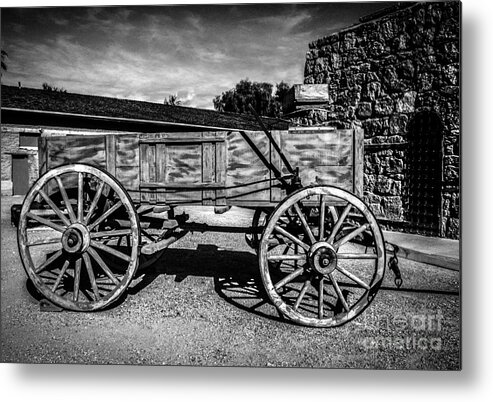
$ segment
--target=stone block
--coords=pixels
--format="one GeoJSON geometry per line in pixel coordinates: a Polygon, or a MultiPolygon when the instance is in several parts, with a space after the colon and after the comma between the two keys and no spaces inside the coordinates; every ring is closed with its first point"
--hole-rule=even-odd
{"type": "Polygon", "coordinates": [[[377,178],[375,185],[374,191],[379,194],[384,195],[401,195],[402,187],[401,182],[391,179],[380,174],[377,178]]]}
{"type": "Polygon", "coordinates": [[[396,112],[399,113],[411,113],[415,111],[415,107],[416,97],[417,93],[414,91],[411,91],[404,93],[403,97],[396,102],[396,112]]]}
{"type": "Polygon", "coordinates": [[[407,126],[409,118],[407,115],[403,114],[393,114],[389,119],[389,131],[390,135],[405,135],[407,131],[407,126]]]}
{"type": "Polygon", "coordinates": [[[447,222],[447,224],[446,237],[454,239],[459,239],[460,237],[460,220],[457,218],[449,218],[447,222]]]}
{"type": "Polygon", "coordinates": [[[394,109],[394,104],[393,100],[388,96],[385,96],[375,101],[374,111],[375,111],[376,116],[386,116],[391,115],[394,109]]]}
{"type": "Polygon", "coordinates": [[[357,107],[356,115],[360,118],[366,118],[371,117],[373,112],[372,103],[370,102],[359,102],[358,106],[357,107]]]}
{"type": "Polygon", "coordinates": [[[386,196],[388,197],[383,197],[382,201],[383,207],[383,212],[385,216],[389,219],[398,220],[403,220],[403,213],[402,198],[399,196],[386,196]]]}
{"type": "Polygon", "coordinates": [[[1,190],[1,195],[4,196],[11,196],[13,191],[13,184],[12,180],[1,180],[0,186],[1,190]]]}

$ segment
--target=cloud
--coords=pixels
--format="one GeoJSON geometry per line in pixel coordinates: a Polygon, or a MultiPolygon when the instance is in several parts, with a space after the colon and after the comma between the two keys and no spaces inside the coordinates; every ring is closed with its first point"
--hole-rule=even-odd
{"type": "Polygon", "coordinates": [[[187,106],[212,108],[212,98],[235,86],[239,80],[247,77],[255,81],[300,83],[303,79],[304,62],[307,45],[337,22],[327,18],[329,6],[271,5],[261,6],[127,7],[46,8],[2,10],[2,47],[9,53],[9,70],[2,78],[3,83],[14,85],[21,80],[24,86],[40,87],[44,81],[72,92],[135,99],[162,103],[169,94],[177,94],[187,106]]]}

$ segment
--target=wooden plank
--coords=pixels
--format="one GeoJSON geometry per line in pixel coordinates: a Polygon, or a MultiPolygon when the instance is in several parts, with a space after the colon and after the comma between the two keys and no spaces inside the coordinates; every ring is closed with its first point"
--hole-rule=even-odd
{"type": "MultiPolygon", "coordinates": [[[[460,271],[460,249],[458,240],[430,237],[412,234],[386,231],[383,231],[385,242],[398,247],[397,256],[403,258],[436,266],[456,271],[460,271]]],[[[391,255],[388,251],[387,255],[391,255]]]]}
{"type": "Polygon", "coordinates": [[[308,102],[313,102],[315,101],[324,102],[329,100],[328,85],[326,84],[294,84],[295,103],[308,102]]]}
{"type": "Polygon", "coordinates": [[[155,138],[141,139],[140,143],[153,144],[183,144],[206,143],[211,143],[222,142],[225,140],[221,138],[213,138],[207,137],[209,138],[189,137],[183,137],[181,138],[155,138]]]}
{"type": "Polygon", "coordinates": [[[139,167],[139,135],[117,135],[115,139],[116,145],[116,160],[115,162],[116,166],[134,166],[139,167]]]}
{"type": "MultiPolygon", "coordinates": [[[[271,201],[276,202],[280,202],[285,196],[285,191],[278,186],[280,183],[275,177],[274,173],[271,170],[270,174],[270,178],[272,179],[270,186],[271,192],[271,201]]],[[[282,172],[282,162],[279,154],[271,144],[270,147],[270,161],[272,165],[278,169],[278,171],[282,172]]],[[[272,131],[271,133],[275,141],[280,145],[282,151],[281,140],[281,131],[272,131]]],[[[289,159],[289,155],[285,156],[289,159]]]]}
{"type": "MultiPolygon", "coordinates": [[[[225,188],[226,184],[227,170],[227,163],[228,157],[226,149],[226,142],[221,142],[216,144],[215,149],[215,160],[216,164],[215,169],[215,178],[216,182],[220,183],[224,183],[224,187],[216,189],[216,205],[227,205],[226,197],[226,193],[227,193],[225,188]]],[[[225,133],[219,133],[216,135],[225,135],[225,133]]]]}
{"type": "Polygon", "coordinates": [[[186,190],[187,189],[214,189],[223,188],[227,185],[223,181],[222,183],[210,182],[188,183],[178,183],[156,182],[140,182],[140,188],[147,188],[152,189],[156,188],[163,189],[171,189],[178,190],[182,189],[186,190]]]}
{"type": "MultiPolygon", "coordinates": [[[[293,166],[304,167],[309,168],[313,166],[345,166],[353,164],[353,155],[352,151],[353,143],[353,130],[335,130],[337,131],[318,132],[310,134],[298,134],[295,132],[284,132],[281,136],[281,148],[290,161],[293,166]]],[[[283,169],[283,173],[288,173],[286,169],[283,169]]]]}
{"type": "MultiPolygon", "coordinates": [[[[158,143],[156,146],[156,183],[162,183],[165,181],[166,173],[166,167],[167,159],[166,152],[167,154],[167,149],[166,145],[162,143],[158,143]]],[[[157,202],[166,202],[166,192],[159,192],[157,195],[157,202]]]]}
{"type": "MultiPolygon", "coordinates": [[[[147,144],[141,144],[140,147],[141,153],[140,157],[141,163],[141,180],[144,182],[151,182],[155,181],[155,146],[147,144]]],[[[141,198],[143,202],[156,203],[156,196],[154,191],[148,191],[142,191],[142,196],[141,198]]]]}
{"type": "Polygon", "coordinates": [[[140,191],[140,185],[139,168],[134,166],[117,166],[115,174],[117,179],[123,186],[127,191],[140,191]]]}
{"type": "Polygon", "coordinates": [[[48,147],[48,142],[46,137],[40,136],[38,139],[38,162],[39,174],[40,176],[49,170],[48,163],[47,165],[48,157],[47,159],[48,147]]]}
{"type": "MultiPolygon", "coordinates": [[[[254,201],[270,201],[270,171],[258,157],[239,132],[233,132],[228,135],[227,141],[228,145],[227,155],[228,153],[227,176],[226,180],[227,190],[227,198],[238,200],[240,199],[254,201]]],[[[269,158],[270,147],[269,142],[264,132],[249,132],[248,135],[252,141],[265,156],[269,158]]]]}
{"type": "Polygon", "coordinates": [[[115,135],[105,135],[105,143],[106,165],[106,170],[112,175],[116,175],[116,142],[115,135]]]}
{"type": "Polygon", "coordinates": [[[309,168],[300,169],[300,175],[303,185],[303,186],[316,185],[332,185],[337,186],[349,191],[353,191],[353,170],[352,166],[313,166],[309,168]]]}
{"type": "Polygon", "coordinates": [[[353,158],[354,180],[353,191],[356,196],[363,197],[364,167],[364,131],[360,126],[354,129],[353,152],[354,160],[353,158]]]}
{"type": "Polygon", "coordinates": [[[103,169],[106,167],[106,163],[105,140],[104,136],[61,136],[59,137],[50,137],[49,140],[47,162],[50,169],[64,164],[79,163],[85,163],[103,169]]]}
{"type": "MultiPolygon", "coordinates": [[[[214,184],[215,178],[215,145],[211,142],[202,142],[202,182],[205,184],[214,184]]],[[[203,205],[215,205],[215,190],[211,189],[207,189],[203,191],[203,205]]],[[[210,140],[216,138],[210,138],[216,134],[214,133],[203,133],[203,140],[210,140]]]]}
{"type": "Polygon", "coordinates": [[[182,184],[199,183],[202,181],[202,153],[201,144],[187,144],[183,145],[168,145],[167,150],[166,171],[165,182],[170,183],[184,183],[182,184]]]}

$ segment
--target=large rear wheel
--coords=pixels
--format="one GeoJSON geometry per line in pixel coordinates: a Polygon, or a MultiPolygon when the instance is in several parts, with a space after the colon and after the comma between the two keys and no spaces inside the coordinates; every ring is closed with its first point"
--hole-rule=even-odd
{"type": "Polygon", "coordinates": [[[284,317],[303,325],[321,327],[330,327],[342,325],[359,314],[370,304],[378,290],[383,279],[385,270],[385,251],[382,233],[374,216],[367,206],[359,198],[344,190],[329,186],[315,186],[301,189],[287,197],[273,212],[263,232],[258,254],[262,280],[270,299],[284,317]]]}
{"type": "Polygon", "coordinates": [[[51,302],[68,310],[81,311],[90,311],[104,308],[117,300],[129,285],[137,268],[139,260],[140,226],[138,218],[130,197],[118,181],[111,175],[95,167],[81,164],[59,166],[40,177],[27,194],[21,209],[18,231],[18,243],[21,259],[27,274],[38,291],[51,302]]]}

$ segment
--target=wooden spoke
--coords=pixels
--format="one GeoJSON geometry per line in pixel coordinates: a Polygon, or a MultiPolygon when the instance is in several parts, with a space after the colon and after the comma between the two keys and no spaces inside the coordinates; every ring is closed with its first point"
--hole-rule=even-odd
{"type": "Polygon", "coordinates": [[[301,267],[291,273],[277,283],[275,284],[274,288],[277,290],[288,283],[289,282],[294,279],[298,276],[301,275],[305,268],[301,267]]]}
{"type": "Polygon", "coordinates": [[[329,208],[330,214],[331,212],[332,219],[334,223],[337,222],[338,218],[338,214],[336,208],[334,206],[330,206],[329,208]]]}
{"type": "Polygon", "coordinates": [[[310,240],[312,244],[316,242],[316,240],[307,222],[305,217],[298,204],[299,203],[295,203],[293,206],[296,212],[299,217],[303,227],[310,240]]]}
{"type": "Polygon", "coordinates": [[[105,231],[95,232],[91,232],[90,235],[91,238],[99,238],[108,236],[109,237],[118,237],[130,235],[132,233],[131,229],[120,229],[122,230],[105,231]]]}
{"type": "Polygon", "coordinates": [[[304,249],[308,251],[310,248],[309,246],[299,239],[281,227],[277,225],[274,228],[277,232],[281,234],[300,246],[304,249]]]}
{"type": "Polygon", "coordinates": [[[98,203],[102,193],[104,187],[104,183],[105,182],[101,181],[98,186],[95,196],[92,202],[88,212],[85,218],[84,219],[84,224],[88,223],[98,203]]]}
{"type": "Polygon", "coordinates": [[[80,222],[84,221],[83,220],[83,173],[79,171],[78,176],[78,199],[77,204],[78,208],[77,219],[80,222]]]}
{"type": "Polygon", "coordinates": [[[368,285],[355,275],[343,268],[338,265],[336,268],[339,271],[358,284],[364,288],[368,290],[370,289],[370,286],[368,285]]]}
{"type": "Polygon", "coordinates": [[[369,228],[369,224],[365,224],[351,232],[339,240],[335,243],[334,244],[334,248],[336,249],[349,241],[355,237],[369,228]]]}
{"type": "Polygon", "coordinates": [[[153,242],[157,240],[150,234],[145,230],[143,229],[141,229],[141,233],[146,237],[153,242]]]}
{"type": "Polygon", "coordinates": [[[41,189],[38,192],[44,199],[48,204],[50,207],[62,221],[66,226],[70,226],[70,222],[67,218],[60,210],[46,193],[41,189]]]}
{"type": "Polygon", "coordinates": [[[377,259],[379,255],[375,254],[357,253],[339,253],[341,254],[337,254],[338,259],[377,259]]]}
{"type": "Polygon", "coordinates": [[[39,240],[35,240],[31,241],[26,244],[28,247],[41,245],[54,244],[62,242],[60,237],[57,238],[46,238],[39,240]]]}
{"type": "Polygon", "coordinates": [[[331,243],[334,241],[335,237],[341,226],[343,222],[352,208],[352,204],[350,202],[345,208],[343,212],[339,217],[339,218],[334,226],[330,235],[327,241],[331,243]]]}
{"type": "Polygon", "coordinates": [[[58,186],[68,212],[72,223],[75,223],[77,220],[71,204],[64,187],[61,179],[59,176],[55,176],[58,186]]]}
{"type": "Polygon", "coordinates": [[[338,297],[342,304],[347,313],[348,311],[349,313],[350,309],[344,296],[333,273],[330,273],[329,276],[333,286],[338,296],[338,297]]]}
{"type": "Polygon", "coordinates": [[[106,219],[114,212],[119,208],[122,206],[122,201],[119,201],[110,208],[95,221],[90,225],[89,224],[88,228],[90,232],[94,227],[98,225],[106,219]]]}
{"type": "Polygon", "coordinates": [[[63,227],[48,220],[32,213],[28,212],[26,215],[27,217],[37,221],[42,224],[62,233],[65,231],[65,227],[63,227]]]}
{"type": "Polygon", "coordinates": [[[121,259],[126,261],[129,262],[131,261],[131,257],[113,248],[101,243],[97,241],[92,241],[91,243],[93,246],[98,248],[121,259]]]}
{"type": "Polygon", "coordinates": [[[108,277],[115,285],[119,285],[120,282],[118,280],[113,274],[107,265],[100,256],[94,248],[90,247],[88,249],[88,253],[91,255],[108,277]]]}
{"type": "Polygon", "coordinates": [[[300,254],[298,255],[272,255],[267,257],[268,260],[271,261],[293,260],[306,260],[306,255],[304,254],[300,254]]]}
{"type": "Polygon", "coordinates": [[[319,281],[319,287],[318,291],[319,295],[318,302],[318,315],[319,319],[322,319],[323,317],[323,310],[324,295],[323,297],[324,291],[324,287],[323,289],[324,283],[324,279],[322,276],[319,281]]]}
{"type": "Polygon", "coordinates": [[[62,250],[59,250],[50,257],[42,264],[37,268],[35,269],[35,273],[38,274],[48,267],[50,265],[62,255],[62,250]]]}
{"type": "Polygon", "coordinates": [[[319,239],[321,242],[324,238],[325,224],[325,216],[326,204],[325,199],[323,195],[321,195],[320,198],[320,202],[319,213],[320,217],[319,230],[319,239]]]}
{"type": "Polygon", "coordinates": [[[299,307],[307,291],[310,284],[310,279],[307,279],[304,283],[304,284],[295,302],[294,307],[295,312],[299,307]]]}
{"type": "Polygon", "coordinates": [[[90,259],[88,254],[84,252],[83,257],[84,261],[89,278],[93,292],[95,299],[96,300],[100,300],[99,290],[97,285],[96,282],[94,273],[90,259]]]}
{"type": "Polygon", "coordinates": [[[51,290],[53,292],[55,292],[59,285],[69,265],[69,260],[67,259],[64,264],[53,286],[51,290]]]}
{"type": "Polygon", "coordinates": [[[74,279],[73,301],[78,301],[79,293],[80,282],[81,268],[82,259],[78,258],[76,262],[75,268],[74,279]]]}

